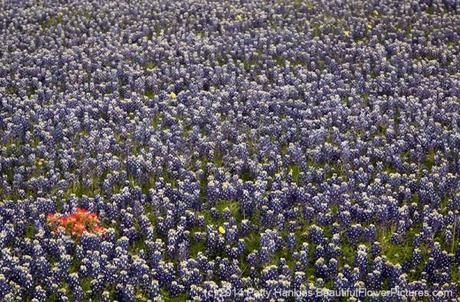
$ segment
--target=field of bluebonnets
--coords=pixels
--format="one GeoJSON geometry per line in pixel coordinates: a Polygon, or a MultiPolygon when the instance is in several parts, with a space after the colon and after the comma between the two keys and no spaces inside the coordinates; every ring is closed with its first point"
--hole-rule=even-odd
{"type": "MultiPolygon", "coordinates": [[[[459,2],[454,0],[424,1],[203,1],[2,1],[0,5],[0,301],[217,301],[216,293],[226,293],[225,301],[280,301],[282,291],[333,290],[383,290],[451,292],[415,298],[411,301],[458,301],[460,271],[460,98],[460,27],[459,2]]],[[[287,301],[357,301],[349,297],[308,297],[295,295],[283,298],[287,301]]],[[[403,297],[362,297],[361,301],[403,301],[403,297]]]]}

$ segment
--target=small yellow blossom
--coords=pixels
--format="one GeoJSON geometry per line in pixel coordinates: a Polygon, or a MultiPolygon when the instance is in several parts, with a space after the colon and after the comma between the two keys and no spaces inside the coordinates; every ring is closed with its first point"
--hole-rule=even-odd
{"type": "Polygon", "coordinates": [[[350,35],[350,32],[348,31],[344,31],[344,35],[347,37],[351,36],[350,35]]]}
{"type": "Polygon", "coordinates": [[[219,226],[218,230],[220,234],[225,234],[225,230],[223,226],[219,226]]]}
{"type": "Polygon", "coordinates": [[[172,92],[168,95],[173,99],[175,99],[177,97],[176,93],[172,92]]]}
{"type": "Polygon", "coordinates": [[[237,21],[242,21],[242,19],[243,19],[241,15],[237,15],[236,18],[237,21]]]}
{"type": "Polygon", "coordinates": [[[37,166],[40,167],[45,163],[45,160],[41,159],[39,159],[37,163],[37,166]]]}

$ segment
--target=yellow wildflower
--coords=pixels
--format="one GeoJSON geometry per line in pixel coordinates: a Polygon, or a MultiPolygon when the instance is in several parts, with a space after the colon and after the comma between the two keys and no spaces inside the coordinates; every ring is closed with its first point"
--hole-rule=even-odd
{"type": "Polygon", "coordinates": [[[218,230],[220,234],[225,234],[225,230],[223,226],[219,226],[218,230]]]}

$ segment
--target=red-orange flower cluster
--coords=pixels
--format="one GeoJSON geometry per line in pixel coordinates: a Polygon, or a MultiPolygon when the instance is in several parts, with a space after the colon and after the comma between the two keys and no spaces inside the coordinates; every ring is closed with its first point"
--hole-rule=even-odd
{"type": "Polygon", "coordinates": [[[105,228],[101,226],[99,219],[96,213],[92,213],[86,210],[81,208],[77,208],[75,212],[66,216],[62,216],[50,213],[47,217],[47,221],[53,229],[56,232],[61,230],[77,238],[81,237],[85,232],[97,234],[101,234],[105,232],[105,228]]]}

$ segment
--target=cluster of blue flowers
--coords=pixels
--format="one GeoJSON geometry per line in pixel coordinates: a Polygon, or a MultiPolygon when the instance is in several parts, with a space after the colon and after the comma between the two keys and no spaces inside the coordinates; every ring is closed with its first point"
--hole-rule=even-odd
{"type": "MultiPolygon", "coordinates": [[[[448,292],[450,296],[433,295],[430,301],[457,301],[460,291],[460,20],[458,0],[307,1],[160,1],[28,1],[0,2],[0,301],[218,301],[218,293],[232,293],[227,301],[336,301],[335,297],[277,296],[284,291],[367,289],[448,292]],[[55,230],[47,223],[47,214],[66,216],[81,208],[97,214],[106,231],[102,234],[84,233],[79,239],[55,230]]],[[[395,297],[370,297],[368,301],[394,301],[395,297]]]]}

